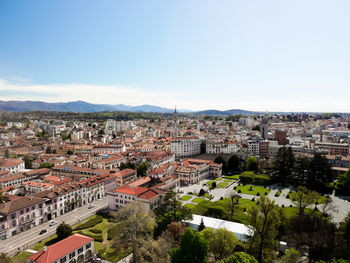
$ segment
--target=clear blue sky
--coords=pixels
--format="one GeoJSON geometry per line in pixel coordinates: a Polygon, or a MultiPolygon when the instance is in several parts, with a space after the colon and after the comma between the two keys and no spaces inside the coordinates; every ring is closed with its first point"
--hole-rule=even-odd
{"type": "Polygon", "coordinates": [[[61,101],[83,100],[96,103],[123,104],[133,105],[148,104],[197,110],[213,108],[220,109],[240,108],[249,110],[290,111],[350,111],[350,1],[295,0],[291,1],[271,0],[248,1],[200,0],[154,0],[92,1],[83,0],[37,1],[1,0],[0,5],[0,100],[28,100],[61,101]]]}

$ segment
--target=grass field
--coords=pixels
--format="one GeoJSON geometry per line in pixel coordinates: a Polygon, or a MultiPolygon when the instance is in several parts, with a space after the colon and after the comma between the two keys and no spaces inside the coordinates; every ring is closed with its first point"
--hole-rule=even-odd
{"type": "Polygon", "coordinates": [[[235,174],[237,175],[225,175],[222,177],[229,179],[239,180],[239,174],[235,174]]]}
{"type": "Polygon", "coordinates": [[[196,205],[194,204],[189,203],[189,204],[184,205],[184,207],[186,207],[190,209],[192,209],[196,207],[196,205]]]}
{"type": "Polygon", "coordinates": [[[203,198],[197,197],[199,198],[195,198],[194,200],[191,201],[195,203],[200,203],[204,201],[204,198],[203,198]]]}
{"type": "Polygon", "coordinates": [[[264,195],[266,191],[268,195],[269,191],[270,192],[268,189],[260,186],[248,185],[242,186],[244,185],[242,185],[238,186],[237,187],[235,190],[238,192],[240,190],[242,191],[240,192],[244,194],[257,195],[258,191],[260,194],[260,195],[264,195]],[[251,188],[252,186],[252,190],[248,190],[251,188]]]}
{"type": "Polygon", "coordinates": [[[225,179],[224,182],[232,182],[234,180],[230,179],[225,179]]]}
{"type": "Polygon", "coordinates": [[[219,188],[224,188],[229,184],[225,182],[224,182],[220,182],[218,185],[219,188]]]}
{"type": "Polygon", "coordinates": [[[221,179],[222,178],[218,178],[214,179],[214,181],[220,181],[221,179]]]}
{"type": "MultiPolygon", "coordinates": [[[[326,196],[320,196],[318,200],[317,199],[318,204],[324,204],[326,202],[327,198],[326,196]]],[[[293,199],[295,199],[296,192],[293,192],[289,194],[289,199],[293,201],[293,199]]]]}
{"type": "Polygon", "coordinates": [[[25,262],[26,259],[31,255],[33,254],[25,251],[24,251],[15,256],[11,257],[11,259],[12,263],[21,263],[25,262]]]}
{"type": "Polygon", "coordinates": [[[186,201],[192,198],[191,196],[184,196],[180,198],[180,200],[185,201],[186,201]]]}

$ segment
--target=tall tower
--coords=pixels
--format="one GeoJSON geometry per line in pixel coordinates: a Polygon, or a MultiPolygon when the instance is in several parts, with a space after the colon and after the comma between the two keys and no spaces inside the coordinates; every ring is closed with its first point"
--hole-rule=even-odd
{"type": "Polygon", "coordinates": [[[178,120],[176,107],[175,105],[175,109],[173,114],[174,120],[174,137],[178,137],[178,120]]]}
{"type": "Polygon", "coordinates": [[[262,121],[261,130],[261,138],[265,140],[267,140],[268,134],[268,120],[265,116],[262,121]]]}

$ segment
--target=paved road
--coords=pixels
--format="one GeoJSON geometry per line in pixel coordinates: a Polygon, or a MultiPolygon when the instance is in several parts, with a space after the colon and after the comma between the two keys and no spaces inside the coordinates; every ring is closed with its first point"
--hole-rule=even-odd
{"type": "Polygon", "coordinates": [[[63,221],[68,224],[73,225],[89,217],[94,214],[99,210],[107,207],[107,198],[105,198],[98,200],[92,203],[96,206],[92,209],[88,209],[88,205],[78,208],[63,215],[59,217],[54,219],[58,224],[54,226],[49,227],[49,222],[39,225],[27,231],[18,234],[8,239],[4,240],[0,240],[0,253],[5,252],[10,256],[15,254],[20,251],[28,249],[31,246],[45,239],[54,234],[55,234],[57,226],[63,221]],[[44,229],[46,229],[49,231],[43,235],[39,235],[39,232],[44,229]]]}

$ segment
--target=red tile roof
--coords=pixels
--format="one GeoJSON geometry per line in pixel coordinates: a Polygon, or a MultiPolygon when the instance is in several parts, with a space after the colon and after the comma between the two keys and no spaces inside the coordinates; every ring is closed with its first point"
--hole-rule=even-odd
{"type": "Polygon", "coordinates": [[[127,185],[122,187],[121,187],[114,190],[114,192],[138,196],[139,195],[147,191],[148,191],[148,189],[144,187],[134,187],[127,185]]]}
{"type": "Polygon", "coordinates": [[[30,256],[29,259],[37,263],[52,263],[79,248],[94,240],[91,238],[83,235],[77,234],[75,234],[71,236],[58,242],[48,247],[47,247],[46,251],[42,250],[30,256]]]}

